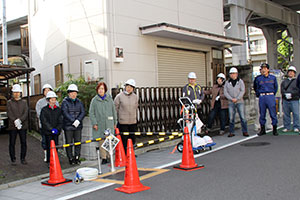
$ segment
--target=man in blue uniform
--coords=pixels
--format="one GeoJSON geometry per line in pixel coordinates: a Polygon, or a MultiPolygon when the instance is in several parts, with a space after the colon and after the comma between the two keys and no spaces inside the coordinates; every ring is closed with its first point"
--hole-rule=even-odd
{"type": "Polygon", "coordinates": [[[259,132],[258,135],[262,135],[266,134],[265,128],[266,118],[266,110],[268,109],[272,120],[273,130],[273,135],[277,136],[278,135],[277,130],[277,123],[276,106],[276,102],[275,95],[278,89],[277,81],[275,76],[269,74],[269,65],[265,63],[264,62],[261,66],[261,76],[257,77],[254,82],[254,88],[256,93],[259,97],[259,103],[260,117],[259,121],[261,126],[260,134],[259,132]]]}

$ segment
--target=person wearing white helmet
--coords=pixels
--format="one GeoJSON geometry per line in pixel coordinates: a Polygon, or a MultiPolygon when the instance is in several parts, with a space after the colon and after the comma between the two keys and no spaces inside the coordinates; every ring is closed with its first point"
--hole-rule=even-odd
{"type": "MultiPolygon", "coordinates": [[[[130,79],[125,82],[125,87],[124,91],[118,94],[115,99],[114,102],[117,114],[118,122],[118,126],[120,130],[120,132],[136,132],[137,130],[137,116],[138,102],[138,98],[136,94],[134,93],[134,89],[136,85],[134,79],[130,79]]],[[[122,141],[125,151],[126,153],[127,149],[127,140],[131,138],[134,145],[136,139],[134,134],[129,134],[128,136],[126,135],[121,135],[122,141]]]]}
{"type": "Polygon", "coordinates": [[[226,115],[228,108],[228,101],[224,94],[225,75],[222,73],[217,74],[217,78],[216,82],[210,90],[207,90],[203,92],[207,95],[211,95],[212,96],[211,101],[211,110],[208,117],[208,123],[207,125],[208,131],[211,129],[216,116],[219,116],[220,122],[220,130],[219,134],[222,135],[225,133],[225,127],[227,119],[226,120],[226,115]]]}
{"type": "Polygon", "coordinates": [[[234,131],[235,121],[235,117],[236,111],[238,112],[240,119],[242,127],[242,130],[243,136],[247,137],[249,136],[247,126],[247,121],[245,117],[245,108],[243,98],[245,91],[245,85],[243,81],[243,80],[238,77],[238,70],[234,67],[233,67],[229,70],[229,74],[230,78],[225,83],[224,90],[224,94],[227,99],[228,99],[229,113],[229,133],[228,137],[232,137],[235,136],[234,131]]]}
{"type": "MultiPolygon", "coordinates": [[[[68,87],[67,91],[68,93],[68,97],[64,98],[64,99],[61,106],[63,117],[63,127],[65,135],[66,143],[68,144],[72,143],[81,142],[82,131],[83,125],[82,127],[82,122],[85,116],[85,111],[83,103],[77,98],[78,93],[78,89],[77,85],[71,83],[68,87]]],[[[66,150],[70,165],[77,164],[81,164],[80,157],[81,145],[76,145],[74,148],[75,150],[73,154],[73,147],[67,147],[66,150]]]]}
{"type": "Polygon", "coordinates": [[[293,116],[293,131],[299,133],[299,127],[300,129],[299,120],[299,95],[300,91],[298,87],[297,88],[296,74],[297,72],[295,67],[294,66],[290,66],[287,73],[287,77],[281,84],[281,91],[283,102],[283,114],[284,112],[283,120],[284,124],[283,122],[284,127],[283,132],[287,132],[292,129],[291,128],[291,112],[293,116]]]}
{"type": "Polygon", "coordinates": [[[186,84],[183,88],[182,92],[184,98],[185,96],[189,97],[192,102],[196,105],[198,115],[200,118],[203,122],[202,115],[203,117],[201,108],[200,110],[200,105],[202,102],[205,96],[204,95],[203,89],[200,85],[196,83],[196,79],[197,77],[195,72],[190,72],[188,75],[188,84],[186,84]]]}
{"type": "MultiPolygon", "coordinates": [[[[44,84],[42,88],[42,90],[43,98],[39,99],[37,102],[35,107],[36,113],[37,119],[38,117],[40,133],[42,137],[41,145],[44,151],[44,162],[48,161],[47,160],[47,147],[45,141],[45,134],[43,134],[41,127],[40,115],[41,113],[42,108],[46,106],[48,103],[47,99],[46,101],[46,96],[49,91],[53,91],[53,89],[51,85],[49,84],[44,84]]],[[[59,106],[58,102],[56,102],[56,106],[59,106]]]]}
{"type": "Polygon", "coordinates": [[[55,145],[58,145],[58,138],[61,132],[63,123],[63,118],[61,109],[57,106],[56,107],[57,96],[54,91],[49,91],[46,96],[48,103],[45,107],[42,108],[40,116],[41,123],[43,132],[45,135],[46,143],[45,141],[47,153],[47,158],[46,162],[48,163],[48,167],[49,167],[50,157],[50,141],[54,139],[55,145]]]}
{"type": "Polygon", "coordinates": [[[7,103],[8,126],[7,130],[9,130],[9,151],[11,162],[12,165],[16,165],[15,146],[17,135],[19,135],[21,147],[21,155],[20,159],[22,164],[27,164],[26,158],[27,146],[26,138],[28,125],[28,108],[27,103],[26,101],[21,99],[21,95],[22,91],[21,86],[18,84],[14,84],[12,90],[12,97],[7,103]]]}

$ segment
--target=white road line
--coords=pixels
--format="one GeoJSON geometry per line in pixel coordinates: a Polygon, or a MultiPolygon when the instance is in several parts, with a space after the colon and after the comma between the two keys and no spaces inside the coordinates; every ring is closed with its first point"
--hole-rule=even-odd
{"type": "MultiPolygon", "coordinates": [[[[251,139],[258,137],[258,135],[253,135],[255,136],[252,136],[236,141],[214,149],[205,152],[194,156],[196,158],[212,153],[220,150],[234,145],[251,139]]],[[[158,169],[166,168],[171,166],[174,165],[178,164],[183,160],[181,159],[170,163],[156,167],[158,169]]]]}
{"type": "Polygon", "coordinates": [[[114,185],[114,183],[106,183],[106,184],[99,186],[95,187],[82,191],[72,194],[62,197],[61,197],[55,200],[65,200],[77,197],[88,193],[93,192],[97,190],[98,190],[108,187],[112,185],[114,185]]]}
{"type": "MultiPolygon", "coordinates": [[[[108,187],[115,184],[116,183],[108,183],[103,185],[95,187],[82,191],[72,194],[56,199],[57,200],[65,200],[73,198],[98,190],[108,187]]],[[[210,151],[205,152],[198,155],[194,156],[196,158],[212,153],[220,150],[234,145],[242,142],[256,138],[259,135],[254,135],[249,137],[230,143],[225,145],[214,149],[210,151]]],[[[156,167],[154,168],[159,169],[160,169],[172,166],[173,165],[175,165],[181,162],[181,158],[180,160],[175,161],[167,164],[156,167]]],[[[277,128],[280,128],[284,126],[281,126],[277,128]]],[[[271,132],[269,131],[268,131],[266,132],[271,132]]]]}

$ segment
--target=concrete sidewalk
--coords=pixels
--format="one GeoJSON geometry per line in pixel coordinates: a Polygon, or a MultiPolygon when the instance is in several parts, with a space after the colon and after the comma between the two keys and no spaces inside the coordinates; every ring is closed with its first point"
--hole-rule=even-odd
{"type": "MultiPolygon", "coordinates": [[[[46,176],[38,176],[34,182],[26,183],[22,185],[16,187],[3,189],[0,192],[0,199],[6,199],[10,200],[17,199],[32,199],[30,200],[39,199],[67,199],[83,194],[103,188],[114,184],[112,183],[104,183],[92,181],[87,181],[81,184],[77,185],[71,183],[57,187],[52,187],[40,185],[42,180],[47,180],[46,176]]],[[[137,162],[137,166],[140,168],[162,168],[170,166],[181,162],[182,154],[177,151],[173,154],[169,154],[175,146],[171,147],[168,147],[153,151],[145,153],[140,155],[136,158],[137,162]]],[[[227,135],[221,136],[216,136],[213,138],[217,145],[213,147],[213,151],[208,151],[194,156],[198,157],[208,153],[212,153],[215,151],[220,150],[236,143],[247,140],[257,137],[256,132],[253,131],[253,125],[248,126],[250,137],[243,137],[240,130],[236,130],[236,136],[232,138],[228,138],[227,135]]],[[[75,167],[69,171],[64,171],[64,177],[72,179],[74,177],[75,167]]],[[[85,165],[90,166],[97,168],[97,164],[95,160],[94,162],[85,162],[81,167],[85,165]]],[[[105,164],[102,168],[103,173],[107,173],[111,169],[105,164]]]]}

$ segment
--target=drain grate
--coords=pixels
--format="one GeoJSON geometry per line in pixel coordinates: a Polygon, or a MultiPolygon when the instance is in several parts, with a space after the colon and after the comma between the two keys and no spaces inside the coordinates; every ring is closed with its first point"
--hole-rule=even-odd
{"type": "Polygon", "coordinates": [[[264,146],[272,144],[268,142],[247,142],[249,143],[244,143],[240,145],[242,146],[247,147],[251,147],[264,146]]]}

